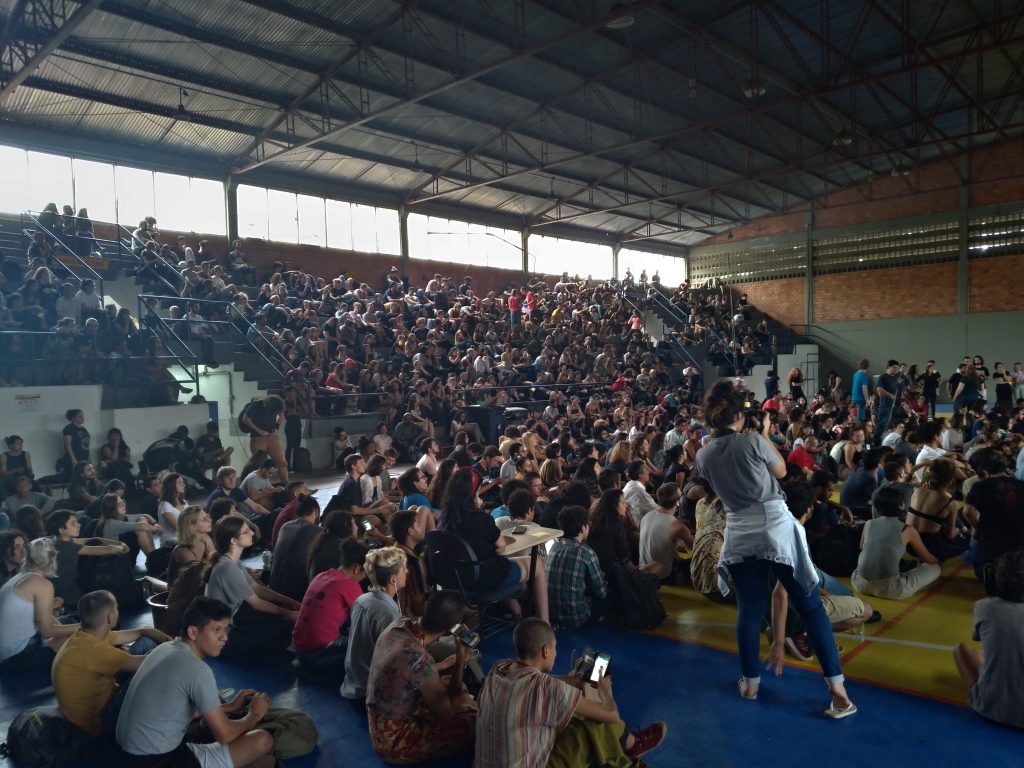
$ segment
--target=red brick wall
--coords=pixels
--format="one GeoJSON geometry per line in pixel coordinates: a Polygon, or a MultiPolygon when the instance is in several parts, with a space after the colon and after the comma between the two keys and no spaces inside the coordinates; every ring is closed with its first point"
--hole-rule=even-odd
{"type": "Polygon", "coordinates": [[[1024,285],[1024,255],[1015,255],[972,260],[970,265],[969,312],[1013,311],[1021,309],[1023,305],[1019,286],[1024,285]]]}
{"type": "Polygon", "coordinates": [[[816,323],[883,319],[954,314],[958,312],[957,299],[957,264],[953,262],[923,266],[902,267],[814,276],[814,319],[816,323]]]}
{"type": "Polygon", "coordinates": [[[789,326],[807,323],[806,308],[806,287],[804,278],[789,278],[759,282],[729,284],[730,289],[736,297],[743,293],[747,293],[749,302],[756,308],[782,324],[789,326]]]}

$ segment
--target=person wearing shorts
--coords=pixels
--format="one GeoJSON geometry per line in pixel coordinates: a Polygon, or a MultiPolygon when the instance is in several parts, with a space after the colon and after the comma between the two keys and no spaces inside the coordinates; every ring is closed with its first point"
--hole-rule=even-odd
{"type": "Polygon", "coordinates": [[[213,671],[202,661],[207,657],[217,657],[226,643],[231,610],[224,602],[199,595],[190,603],[183,616],[184,636],[155,648],[140,666],[128,688],[116,726],[116,740],[121,752],[122,764],[131,768],[270,768],[275,764],[273,739],[267,731],[255,729],[269,707],[269,696],[252,690],[241,690],[231,702],[221,703],[213,671]],[[210,743],[190,743],[185,740],[186,730],[196,711],[200,712],[216,741],[210,743]],[[239,713],[230,719],[229,713],[239,713]]]}

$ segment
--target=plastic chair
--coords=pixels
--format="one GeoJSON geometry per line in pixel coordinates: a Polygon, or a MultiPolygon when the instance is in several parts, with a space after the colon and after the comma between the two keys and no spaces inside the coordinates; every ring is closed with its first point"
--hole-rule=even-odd
{"type": "Polygon", "coordinates": [[[479,612],[479,634],[484,638],[495,636],[515,623],[496,616],[488,623],[486,619],[487,609],[520,592],[520,584],[481,591],[472,589],[480,575],[480,566],[482,562],[468,543],[454,531],[438,529],[427,533],[425,539],[425,561],[430,583],[440,588],[458,591],[468,605],[479,612]]]}

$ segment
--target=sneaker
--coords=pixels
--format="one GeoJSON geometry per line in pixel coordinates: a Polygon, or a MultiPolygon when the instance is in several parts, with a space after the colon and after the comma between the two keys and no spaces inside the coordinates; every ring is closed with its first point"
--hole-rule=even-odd
{"type": "Polygon", "coordinates": [[[667,734],[667,723],[659,721],[632,733],[634,740],[633,746],[627,750],[627,757],[635,760],[655,749],[661,745],[667,734]]]}
{"type": "Polygon", "coordinates": [[[875,609],[871,616],[865,623],[870,624],[876,623],[881,621],[882,617],[881,613],[875,609]]]}
{"type": "Polygon", "coordinates": [[[785,647],[795,657],[802,661],[809,661],[813,660],[813,651],[806,633],[799,633],[799,634],[785,638],[785,647]]]}

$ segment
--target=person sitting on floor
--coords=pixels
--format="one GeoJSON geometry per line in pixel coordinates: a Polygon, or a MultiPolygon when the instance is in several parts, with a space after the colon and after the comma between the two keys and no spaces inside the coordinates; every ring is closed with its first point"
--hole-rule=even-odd
{"type": "Polygon", "coordinates": [[[298,500],[295,518],[280,528],[280,537],[274,552],[269,582],[270,588],[276,592],[296,600],[302,600],[309,582],[308,573],[310,555],[313,545],[322,532],[318,525],[320,513],[320,505],[313,496],[305,495],[298,500]]]}
{"type": "MultiPolygon", "coordinates": [[[[283,485],[272,483],[271,478],[278,470],[278,466],[274,459],[268,457],[262,461],[258,467],[252,471],[239,483],[238,487],[245,495],[248,500],[268,510],[273,510],[284,505],[288,501],[283,485]]],[[[259,521],[254,520],[259,526],[271,526],[273,521],[264,519],[259,521]]],[[[265,534],[270,534],[272,530],[265,530],[265,534]]]]}
{"type": "Polygon", "coordinates": [[[371,661],[378,638],[389,625],[402,616],[395,598],[399,590],[405,586],[408,571],[404,552],[397,547],[384,547],[370,552],[365,559],[365,570],[371,584],[370,591],[358,598],[352,606],[349,639],[345,660],[345,679],[340,689],[341,697],[358,702],[365,698],[371,661]]]}
{"type": "Polygon", "coordinates": [[[1018,550],[1002,554],[990,565],[986,581],[986,590],[991,596],[975,602],[973,610],[974,628],[972,639],[982,643],[982,650],[968,643],[961,643],[954,650],[954,660],[961,679],[968,688],[968,700],[972,709],[987,720],[1024,729],[1024,709],[1021,705],[1019,683],[1024,673],[1024,552],[1018,550]]]}
{"type": "Polygon", "coordinates": [[[888,599],[905,599],[937,580],[941,574],[939,562],[923,543],[917,530],[903,523],[900,519],[904,511],[903,497],[897,489],[885,488],[876,493],[873,509],[874,518],[865,523],[861,539],[861,551],[856,568],[851,577],[851,583],[858,592],[888,599]],[[899,564],[908,547],[921,562],[911,570],[901,573],[899,564]]]}
{"type": "Polygon", "coordinates": [[[340,565],[315,574],[306,591],[292,633],[292,643],[301,666],[308,671],[324,675],[336,674],[338,684],[343,673],[348,642],[349,620],[353,605],[363,593],[361,582],[366,576],[364,565],[369,549],[352,537],[340,542],[340,565]]]}
{"type": "Polygon", "coordinates": [[[228,627],[232,611],[228,605],[208,597],[198,596],[190,603],[183,616],[181,637],[158,647],[148,654],[129,684],[117,723],[115,734],[125,768],[152,768],[156,766],[191,766],[247,768],[273,768],[276,761],[272,754],[274,742],[269,732],[255,728],[270,707],[268,694],[241,690],[231,702],[222,704],[212,670],[202,660],[219,656],[228,639],[228,627]],[[201,715],[216,741],[208,744],[185,742],[186,730],[197,713],[201,715]],[[248,713],[238,718],[229,718],[229,714],[241,711],[247,705],[248,713]]]}
{"type": "Polygon", "coordinates": [[[370,517],[372,522],[379,523],[378,515],[388,518],[397,509],[393,503],[384,498],[367,506],[363,506],[363,496],[360,479],[365,472],[366,462],[360,454],[355,453],[348,456],[344,463],[346,474],[335,497],[338,501],[338,508],[349,512],[355,517],[370,517]]]}
{"type": "Polygon", "coordinates": [[[425,563],[420,553],[425,536],[424,518],[415,510],[402,510],[393,514],[389,522],[389,528],[396,545],[405,554],[408,572],[405,586],[397,594],[402,616],[422,616],[427,598],[433,590],[429,585],[425,563]]]}
{"type": "Polygon", "coordinates": [[[78,577],[78,557],[85,556],[127,555],[130,550],[126,543],[107,539],[95,539],[79,538],[81,526],[74,512],[67,510],[55,510],[46,516],[45,522],[48,535],[52,536],[57,553],[57,573],[53,580],[55,597],[60,598],[68,608],[77,604],[82,595],[78,577]]]}
{"type": "Polygon", "coordinates": [[[907,523],[919,532],[922,543],[940,562],[961,554],[969,547],[969,537],[960,527],[954,495],[955,485],[955,465],[944,457],[934,460],[925,472],[925,481],[916,489],[911,498],[911,505],[908,509],[907,523]]]}
{"type": "MultiPolygon", "coordinates": [[[[266,507],[250,499],[243,490],[237,487],[237,470],[229,466],[224,466],[217,471],[215,479],[217,487],[210,493],[205,506],[208,512],[212,512],[212,505],[217,499],[227,497],[234,501],[236,510],[242,514],[245,518],[257,524],[263,520],[269,520],[270,510],[266,507]]],[[[269,541],[269,537],[261,537],[265,541],[269,541]]]]}
{"type": "Polygon", "coordinates": [[[169,585],[173,584],[181,568],[191,563],[207,563],[217,551],[210,535],[213,527],[212,516],[199,506],[188,506],[179,518],[177,543],[172,550],[167,569],[167,581],[169,585]]]}
{"type": "Polygon", "coordinates": [[[518,623],[512,636],[517,659],[498,660],[487,677],[480,694],[477,714],[474,765],[478,768],[505,768],[509,766],[551,766],[555,768],[584,765],[594,765],[622,767],[636,765],[639,758],[661,745],[667,733],[666,723],[657,722],[632,733],[627,733],[612,693],[611,674],[601,675],[594,696],[583,696],[584,683],[576,675],[556,676],[551,674],[556,658],[556,636],[550,625],[538,618],[528,618],[518,623]]]}
{"type": "Polygon", "coordinates": [[[119,493],[107,493],[102,497],[99,507],[99,518],[93,531],[94,536],[124,541],[134,550],[136,546],[145,554],[149,554],[156,549],[153,536],[162,534],[162,528],[156,524],[155,519],[145,514],[126,515],[127,503],[119,493]]]}
{"type": "Polygon", "coordinates": [[[29,505],[37,508],[44,514],[48,513],[54,509],[56,504],[55,499],[41,492],[32,491],[32,479],[25,475],[17,476],[14,486],[14,493],[3,500],[2,506],[0,506],[0,514],[9,518],[13,519],[18,509],[23,506],[29,505]]]}
{"type": "Polygon", "coordinates": [[[563,533],[562,537],[555,541],[546,560],[546,570],[549,599],[549,612],[554,624],[561,627],[576,628],[584,625],[593,617],[599,619],[603,617],[607,607],[608,588],[596,553],[585,543],[590,530],[590,517],[588,509],[580,506],[568,506],[559,511],[558,522],[563,533]]]}
{"type": "MultiPolygon", "coordinates": [[[[840,632],[859,627],[869,621],[879,621],[881,616],[874,616],[873,608],[869,604],[853,595],[843,584],[816,567],[819,578],[818,589],[823,607],[834,632],[840,632]]],[[[788,594],[780,582],[776,582],[772,593],[770,625],[773,633],[772,654],[780,653],[783,646],[803,661],[810,661],[813,657],[812,646],[799,617],[794,611],[790,611],[788,594]]],[[[813,493],[804,483],[792,482],[783,486],[787,505],[791,513],[804,526],[810,518],[814,505],[813,493]]],[[[771,658],[778,659],[774,654],[771,658]]]]}
{"type": "Polygon", "coordinates": [[[50,579],[56,576],[57,550],[50,538],[36,538],[30,542],[20,572],[6,581],[0,589],[0,626],[4,627],[0,639],[0,670],[7,673],[49,670],[56,652],[69,636],[80,628],[77,624],[61,625],[54,618],[56,609],[62,608],[62,601],[54,599],[54,588],[50,579]]]}
{"type": "Polygon", "coordinates": [[[204,575],[205,595],[227,603],[231,610],[231,627],[224,651],[230,655],[238,656],[248,653],[270,652],[284,649],[290,641],[292,625],[298,614],[299,602],[270,590],[255,580],[240,562],[242,551],[252,545],[253,534],[247,520],[228,514],[216,523],[212,537],[218,553],[211,558],[204,575]]]}
{"type": "Polygon", "coordinates": [[[693,537],[688,527],[676,515],[682,493],[674,482],[660,486],[657,492],[657,509],[643,517],[640,522],[640,567],[653,573],[661,580],[668,579],[681,568],[677,553],[688,551],[693,547],[693,537]]]}
{"type": "Polygon", "coordinates": [[[648,514],[657,510],[657,503],[647,490],[646,485],[650,477],[646,464],[643,460],[634,460],[629,463],[627,470],[628,481],[622,488],[628,507],[629,517],[638,531],[642,518],[648,514]]]}
{"type": "Polygon", "coordinates": [[[304,481],[294,480],[287,484],[285,493],[288,501],[275,516],[270,541],[270,546],[272,550],[277,547],[277,542],[281,527],[296,518],[296,510],[300,497],[308,495],[308,490],[304,481]]]}
{"type": "Polygon", "coordinates": [[[408,764],[440,759],[470,752],[474,742],[476,705],[463,684],[463,671],[470,653],[469,647],[456,637],[454,656],[437,665],[427,648],[459,626],[467,606],[458,593],[448,589],[431,594],[421,618],[408,617],[394,621],[380,635],[371,659],[367,687],[366,702],[370,735],[376,753],[387,763],[408,764]],[[439,672],[448,668],[452,669],[447,683],[442,682],[439,672]]]}
{"type": "Polygon", "coordinates": [[[116,597],[109,591],[101,590],[86,593],[77,601],[77,611],[81,621],[81,628],[67,639],[54,658],[51,675],[55,694],[60,711],[68,720],[91,736],[97,737],[106,732],[112,735],[127,686],[119,687],[117,677],[136,672],[147,654],[158,645],[172,639],[153,627],[114,631],[120,619],[116,597]]]}
{"type": "Polygon", "coordinates": [[[882,459],[881,451],[877,449],[870,449],[863,452],[859,464],[844,481],[840,493],[840,503],[852,511],[854,516],[859,519],[868,519],[871,515],[871,498],[877,487],[877,471],[882,459]]]}

